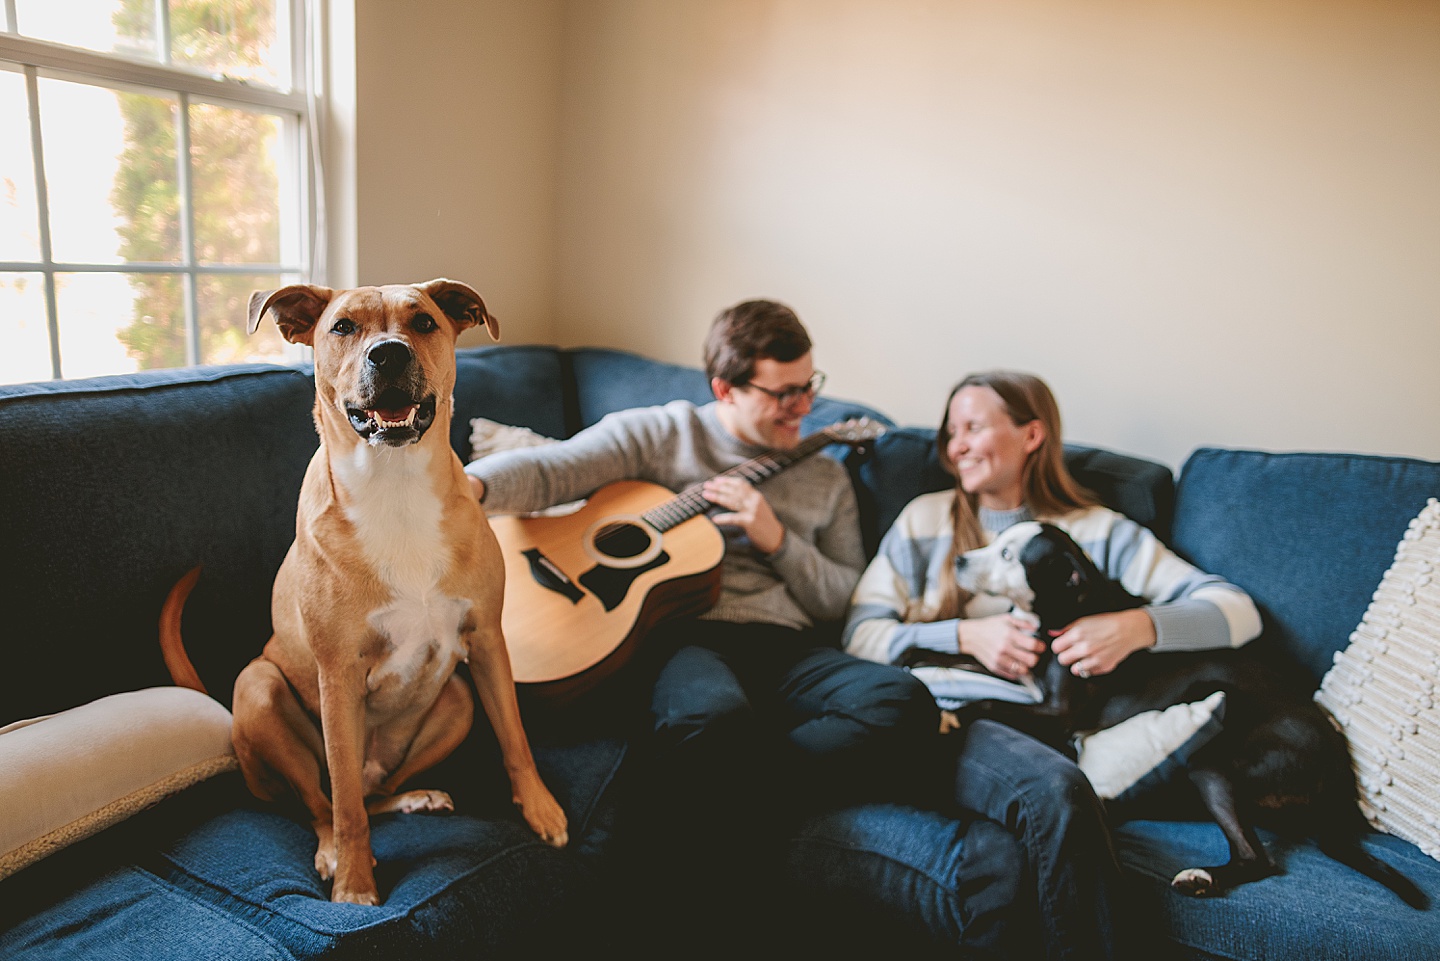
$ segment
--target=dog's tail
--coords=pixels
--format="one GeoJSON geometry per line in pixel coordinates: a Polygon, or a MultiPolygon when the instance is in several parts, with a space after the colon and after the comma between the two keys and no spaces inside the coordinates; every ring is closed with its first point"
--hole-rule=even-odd
{"type": "Polygon", "coordinates": [[[181,632],[181,621],[184,604],[199,578],[201,569],[197,566],[185,574],[171,589],[162,607],[159,624],[159,640],[163,660],[175,684],[208,694],[184,648],[181,632]]]}
{"type": "Polygon", "coordinates": [[[1333,832],[1317,838],[1317,843],[1324,854],[1387,887],[1411,907],[1423,910],[1429,908],[1430,898],[1408,878],[1395,868],[1364,850],[1357,836],[1348,832],[1333,832]]]}

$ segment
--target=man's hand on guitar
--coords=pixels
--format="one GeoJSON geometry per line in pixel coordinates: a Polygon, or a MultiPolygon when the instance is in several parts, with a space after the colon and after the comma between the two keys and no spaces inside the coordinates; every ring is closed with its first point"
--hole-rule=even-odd
{"type": "Polygon", "coordinates": [[[711,520],[718,525],[735,526],[743,529],[756,549],[765,554],[775,553],[783,544],[785,529],[764,497],[752,484],[739,478],[723,475],[706,480],[702,492],[708,501],[725,509],[727,513],[712,515],[711,520]]]}

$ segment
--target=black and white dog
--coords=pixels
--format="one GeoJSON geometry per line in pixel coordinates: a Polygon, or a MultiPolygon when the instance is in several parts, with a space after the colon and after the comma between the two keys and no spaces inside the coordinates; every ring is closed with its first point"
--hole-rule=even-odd
{"type": "MultiPolygon", "coordinates": [[[[1112,673],[1088,680],[1079,678],[1047,652],[1035,672],[1046,698],[1037,706],[982,701],[964,714],[995,717],[1069,752],[1074,734],[1110,727],[1143,712],[1199,701],[1218,691],[1225,691],[1226,705],[1220,732],[1189,758],[1185,772],[1200,801],[1225,833],[1231,853],[1228,864],[1185,869],[1172,880],[1173,887],[1192,896],[1214,896],[1235,886],[1281,872],[1255,834],[1258,825],[1283,836],[1311,838],[1330,857],[1387,886],[1412,907],[1426,908],[1429,899],[1409,879],[1364,851],[1359,842],[1367,827],[1357,804],[1357,786],[1344,737],[1312,699],[1244,650],[1133,654],[1112,673]]],[[[1029,522],[1011,527],[976,559],[981,567],[964,578],[970,588],[1005,594],[1039,618],[1037,637],[1044,642],[1082,616],[1140,607],[1146,603],[1106,576],[1066,532],[1050,524],[1029,522]]]]}

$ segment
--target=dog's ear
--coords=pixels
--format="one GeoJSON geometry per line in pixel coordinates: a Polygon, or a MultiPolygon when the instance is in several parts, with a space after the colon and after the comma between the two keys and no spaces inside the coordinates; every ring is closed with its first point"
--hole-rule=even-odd
{"type": "Polygon", "coordinates": [[[444,313],[463,330],[484,322],[493,340],[499,341],[499,322],[487,309],[480,295],[466,284],[442,278],[438,278],[415,286],[434,300],[444,313]]]}
{"type": "Polygon", "coordinates": [[[273,312],[278,327],[287,341],[313,346],[314,326],[334,295],[333,289],[315,285],[292,285],[274,290],[252,292],[248,304],[248,332],[252,334],[257,330],[266,311],[273,312]]]}

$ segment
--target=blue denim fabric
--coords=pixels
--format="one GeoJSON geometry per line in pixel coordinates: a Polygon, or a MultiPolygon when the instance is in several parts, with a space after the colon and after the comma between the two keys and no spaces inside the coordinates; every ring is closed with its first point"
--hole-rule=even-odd
{"type": "Polygon", "coordinates": [[[12,929],[0,931],[0,956],[10,961],[178,961],[221,957],[235,961],[293,961],[295,955],[263,932],[136,865],[118,867],[85,889],[84,893],[26,918],[12,929]]]}
{"type": "MultiPolygon", "coordinates": [[[[1169,880],[1182,868],[1227,862],[1229,849],[1220,828],[1210,822],[1131,821],[1115,829],[1116,845],[1127,874],[1126,899],[1133,913],[1163,925],[1181,957],[1241,961],[1409,961],[1440,956],[1440,903],[1422,912],[1407,906],[1385,887],[1326,857],[1310,842],[1283,842],[1264,830],[1258,834],[1285,873],[1238,887],[1217,898],[1199,899],[1179,894],[1169,887],[1169,880]]],[[[1399,869],[1426,891],[1440,891],[1440,864],[1401,839],[1376,833],[1364,840],[1366,850],[1399,869]]]]}
{"type": "Polygon", "coordinates": [[[700,752],[719,769],[704,775],[706,781],[741,780],[744,768],[769,755],[789,769],[789,780],[797,784],[811,777],[845,776],[844,766],[923,743],[938,726],[938,713],[926,689],[906,671],[854,658],[818,642],[818,632],[800,632],[772,625],[695,621],[665,628],[664,638],[685,641],[661,666],[651,694],[653,755],[661,769],[674,765],[695,767],[685,754],[700,752]]]}
{"type": "Polygon", "coordinates": [[[949,957],[1005,959],[1015,961],[1036,956],[1038,950],[1033,897],[1023,866],[1023,856],[1013,835],[995,822],[982,819],[963,821],[932,811],[899,804],[873,803],[842,808],[807,818],[788,847],[785,873],[803,901],[813,906],[818,920],[810,935],[818,940],[827,931],[836,939],[853,939],[843,956],[858,956],[876,927],[883,928],[891,956],[914,956],[898,950],[900,945],[949,957]]]}
{"type": "Polygon", "coordinates": [[[1047,959],[1096,959],[1125,956],[1116,939],[1130,934],[1122,930],[1113,899],[1121,878],[1101,806],[1088,781],[1072,761],[1037,740],[995,721],[977,720],[958,733],[954,765],[954,800],[960,807],[1000,823],[1017,838],[1030,877],[1034,880],[1047,959]]]}

